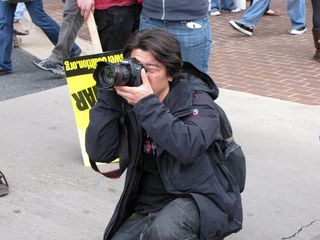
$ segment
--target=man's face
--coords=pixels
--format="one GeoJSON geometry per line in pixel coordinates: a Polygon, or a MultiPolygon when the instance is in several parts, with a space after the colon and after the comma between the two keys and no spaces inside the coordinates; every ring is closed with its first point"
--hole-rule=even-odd
{"type": "Polygon", "coordinates": [[[131,58],[135,58],[141,62],[144,66],[147,72],[147,75],[150,82],[152,88],[154,92],[160,99],[162,101],[168,93],[169,91],[169,83],[172,79],[172,77],[168,76],[166,70],[165,66],[162,63],[158,62],[150,52],[141,50],[142,49],[134,49],[131,54],[131,58]]]}

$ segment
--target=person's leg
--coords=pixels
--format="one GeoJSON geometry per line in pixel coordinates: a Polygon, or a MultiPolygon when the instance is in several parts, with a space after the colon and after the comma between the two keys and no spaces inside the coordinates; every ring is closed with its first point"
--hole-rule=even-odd
{"type": "Polygon", "coordinates": [[[206,73],[208,69],[209,60],[212,41],[211,37],[210,18],[201,19],[192,21],[193,22],[183,21],[166,22],[159,20],[151,19],[141,14],[140,23],[140,29],[146,29],[159,28],[167,31],[173,35],[179,41],[181,49],[182,56],[182,60],[185,61],[190,62],[200,70],[206,73]]]}
{"type": "Polygon", "coordinates": [[[136,213],[133,213],[120,227],[112,237],[111,240],[133,240],[140,239],[140,236],[146,226],[155,217],[151,217],[148,215],[144,215],[136,213]]]}
{"type": "Polygon", "coordinates": [[[51,57],[50,55],[49,60],[58,63],[62,65],[63,59],[69,58],[78,55],[80,55],[81,51],[79,47],[74,45],[77,35],[83,23],[84,19],[78,9],[76,0],[67,0],[64,5],[64,11],[63,15],[64,15],[60,30],[58,42],[52,52],[51,57]]]}
{"type": "MultiPolygon", "coordinates": [[[[270,9],[270,5],[271,4],[269,4],[265,12],[265,14],[270,10],[273,12],[274,11],[270,9]]],[[[250,7],[253,3],[253,0],[250,0],[250,7]]]]}
{"type": "Polygon", "coordinates": [[[136,5],[132,5],[130,6],[112,7],[106,10],[95,10],[94,15],[99,35],[99,36],[103,51],[108,51],[122,49],[126,43],[128,39],[132,33],[136,11],[136,5]]]}
{"type": "Polygon", "coordinates": [[[218,10],[220,9],[219,5],[219,1],[218,3],[219,0],[211,0],[211,11],[218,10]]]}
{"type": "Polygon", "coordinates": [[[199,239],[200,225],[200,220],[198,208],[193,200],[189,198],[177,198],[165,206],[161,211],[157,213],[155,219],[151,223],[147,225],[140,238],[142,240],[155,239],[164,240],[168,239],[173,240],[183,239],[194,240],[199,239]]]}
{"type": "Polygon", "coordinates": [[[14,13],[16,8],[16,4],[8,4],[8,2],[4,1],[0,1],[0,70],[1,74],[10,73],[12,70],[12,66],[11,57],[12,51],[13,31],[13,25],[14,13]]]}
{"type": "Polygon", "coordinates": [[[260,20],[265,12],[270,3],[270,0],[254,0],[252,6],[245,11],[243,17],[239,20],[236,21],[238,22],[245,25],[250,28],[254,29],[256,25],[260,20]]]}
{"type": "Polygon", "coordinates": [[[292,30],[297,30],[302,28],[306,26],[306,5],[305,0],[288,0],[287,3],[287,11],[289,16],[291,20],[292,30]]]}
{"type": "Polygon", "coordinates": [[[211,7],[210,11],[210,15],[216,16],[220,15],[220,11],[219,0],[211,0],[210,5],[211,5],[210,9],[211,7]]]}
{"type": "Polygon", "coordinates": [[[320,28],[320,1],[318,0],[312,0],[313,16],[313,28],[320,28]]]}
{"type": "Polygon", "coordinates": [[[43,4],[42,0],[32,0],[34,1],[27,2],[25,3],[30,16],[33,23],[39,27],[46,35],[53,45],[57,45],[59,35],[60,27],[57,23],[56,21],[55,21],[44,11],[43,4]]]}
{"type": "Polygon", "coordinates": [[[233,0],[221,0],[221,4],[220,6],[222,10],[230,11],[236,9],[236,7],[233,0]]]}
{"type": "Polygon", "coordinates": [[[312,0],[313,14],[313,27],[312,31],[313,33],[314,43],[316,50],[316,51],[313,57],[316,60],[320,62],[320,1],[318,0],[312,0]]]}

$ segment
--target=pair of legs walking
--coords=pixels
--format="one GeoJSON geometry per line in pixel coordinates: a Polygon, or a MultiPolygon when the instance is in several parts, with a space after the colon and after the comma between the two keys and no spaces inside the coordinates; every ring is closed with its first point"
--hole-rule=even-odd
{"type": "MultiPolygon", "coordinates": [[[[237,30],[251,37],[254,29],[256,25],[261,19],[269,5],[271,0],[254,0],[252,6],[246,10],[242,18],[238,20],[232,20],[229,22],[232,27],[237,30]]],[[[291,20],[291,29],[290,33],[296,35],[304,33],[307,29],[306,28],[306,5],[305,0],[287,0],[287,11],[289,16],[291,20]]]]}
{"type": "MultiPolygon", "coordinates": [[[[12,52],[13,30],[14,12],[15,12],[17,4],[10,4],[6,1],[0,1],[0,72],[6,73],[10,73],[12,70],[12,65],[11,56],[12,52]]],[[[31,18],[32,22],[40,28],[46,35],[53,45],[57,45],[59,38],[60,26],[45,12],[43,8],[43,4],[42,0],[32,0],[34,1],[26,2],[25,4],[31,18]]],[[[72,43],[70,50],[72,46],[71,52],[76,52],[80,48],[72,43]]]]}

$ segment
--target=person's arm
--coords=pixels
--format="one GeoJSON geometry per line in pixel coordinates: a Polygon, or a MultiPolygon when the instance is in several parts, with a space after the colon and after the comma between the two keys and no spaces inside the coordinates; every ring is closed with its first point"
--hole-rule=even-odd
{"type": "Polygon", "coordinates": [[[84,18],[85,22],[88,19],[90,12],[94,12],[95,6],[94,0],[77,0],[77,3],[79,8],[81,12],[81,14],[84,18]]]}
{"type": "Polygon", "coordinates": [[[117,95],[115,91],[109,91],[101,90],[98,94],[98,100],[95,104],[90,110],[90,121],[86,131],[85,142],[86,150],[90,159],[96,162],[104,162],[108,163],[112,161],[118,157],[119,153],[119,119],[122,115],[122,99],[117,95]]]}
{"type": "Polygon", "coordinates": [[[200,93],[196,94],[197,100],[193,101],[193,112],[183,118],[178,118],[163,104],[159,100],[159,98],[154,95],[150,95],[144,98],[135,105],[133,109],[142,126],[154,141],[158,144],[159,148],[165,150],[177,159],[180,163],[185,165],[193,163],[198,157],[206,151],[213,141],[215,139],[219,138],[220,134],[219,127],[219,113],[215,106],[211,97],[205,93],[200,93]]]}

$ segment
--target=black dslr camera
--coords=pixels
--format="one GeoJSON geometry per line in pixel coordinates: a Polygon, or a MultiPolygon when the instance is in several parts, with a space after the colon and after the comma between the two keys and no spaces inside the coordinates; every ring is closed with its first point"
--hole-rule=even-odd
{"type": "Polygon", "coordinates": [[[114,86],[137,86],[141,85],[141,70],[143,66],[137,59],[133,58],[127,58],[119,63],[113,64],[106,62],[98,62],[96,68],[93,73],[93,77],[96,82],[97,87],[104,89],[108,89],[114,86]]]}

